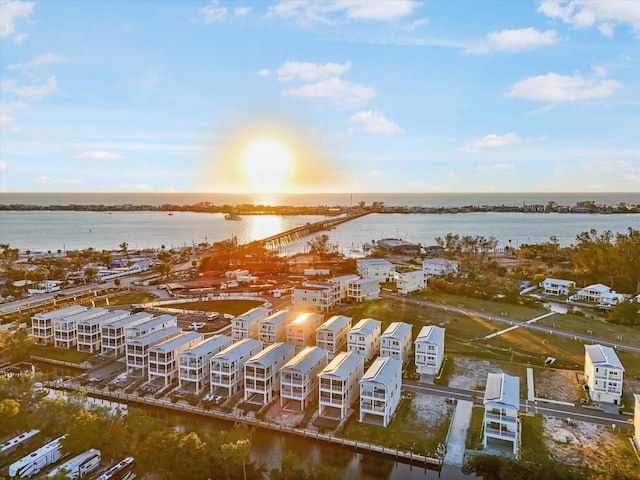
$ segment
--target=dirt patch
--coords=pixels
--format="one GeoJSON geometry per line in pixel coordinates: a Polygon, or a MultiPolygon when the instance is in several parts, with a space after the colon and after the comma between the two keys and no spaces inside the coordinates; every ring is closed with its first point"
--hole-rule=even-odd
{"type": "Polygon", "coordinates": [[[278,400],[271,406],[265,414],[265,419],[283,426],[294,427],[298,427],[303,420],[306,412],[294,412],[282,409],[278,400]]]}
{"type": "Polygon", "coordinates": [[[503,373],[502,368],[497,364],[487,360],[475,360],[455,357],[448,360],[453,361],[454,365],[448,381],[448,387],[472,390],[484,390],[485,388],[488,373],[503,373]]]}
{"type": "Polygon", "coordinates": [[[535,380],[535,393],[537,397],[561,401],[577,403],[581,397],[580,375],[578,372],[569,370],[558,370],[546,369],[537,373],[535,380]]]}
{"type": "Polygon", "coordinates": [[[448,403],[444,397],[437,396],[419,393],[415,393],[411,401],[410,416],[411,422],[422,427],[434,427],[440,425],[445,422],[452,409],[452,405],[448,403]]]}

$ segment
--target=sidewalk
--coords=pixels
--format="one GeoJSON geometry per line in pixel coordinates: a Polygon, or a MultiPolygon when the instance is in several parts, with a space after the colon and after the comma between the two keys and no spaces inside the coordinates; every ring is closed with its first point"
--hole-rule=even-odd
{"type": "Polygon", "coordinates": [[[464,400],[458,400],[453,417],[451,427],[447,441],[447,448],[444,463],[448,465],[461,466],[462,464],[466,447],[465,447],[467,432],[471,421],[472,415],[473,402],[464,400]]]}

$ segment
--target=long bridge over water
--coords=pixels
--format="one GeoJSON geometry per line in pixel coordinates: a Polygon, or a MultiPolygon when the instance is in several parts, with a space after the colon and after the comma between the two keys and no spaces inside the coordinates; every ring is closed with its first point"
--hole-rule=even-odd
{"type": "Polygon", "coordinates": [[[356,219],[371,213],[370,211],[364,211],[323,220],[317,222],[311,223],[282,232],[263,239],[254,241],[253,243],[264,247],[271,250],[286,246],[307,236],[320,231],[329,230],[337,225],[356,219]]]}

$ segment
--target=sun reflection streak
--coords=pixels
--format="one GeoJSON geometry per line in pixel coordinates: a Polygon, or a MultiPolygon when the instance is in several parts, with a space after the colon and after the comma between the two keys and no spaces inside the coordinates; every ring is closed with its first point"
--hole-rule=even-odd
{"type": "Polygon", "coordinates": [[[284,227],[282,217],[274,215],[255,215],[250,217],[251,222],[248,233],[249,241],[260,240],[279,233],[283,231],[284,227]]]}

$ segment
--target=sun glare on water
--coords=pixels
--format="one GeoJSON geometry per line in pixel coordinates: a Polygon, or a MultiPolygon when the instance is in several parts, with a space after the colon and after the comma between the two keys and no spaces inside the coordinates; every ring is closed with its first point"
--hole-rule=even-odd
{"type": "Polygon", "coordinates": [[[259,139],[250,143],[241,154],[242,165],[248,188],[255,193],[272,193],[287,192],[290,188],[291,177],[294,164],[294,159],[290,151],[283,145],[276,141],[268,139],[259,139]]]}

